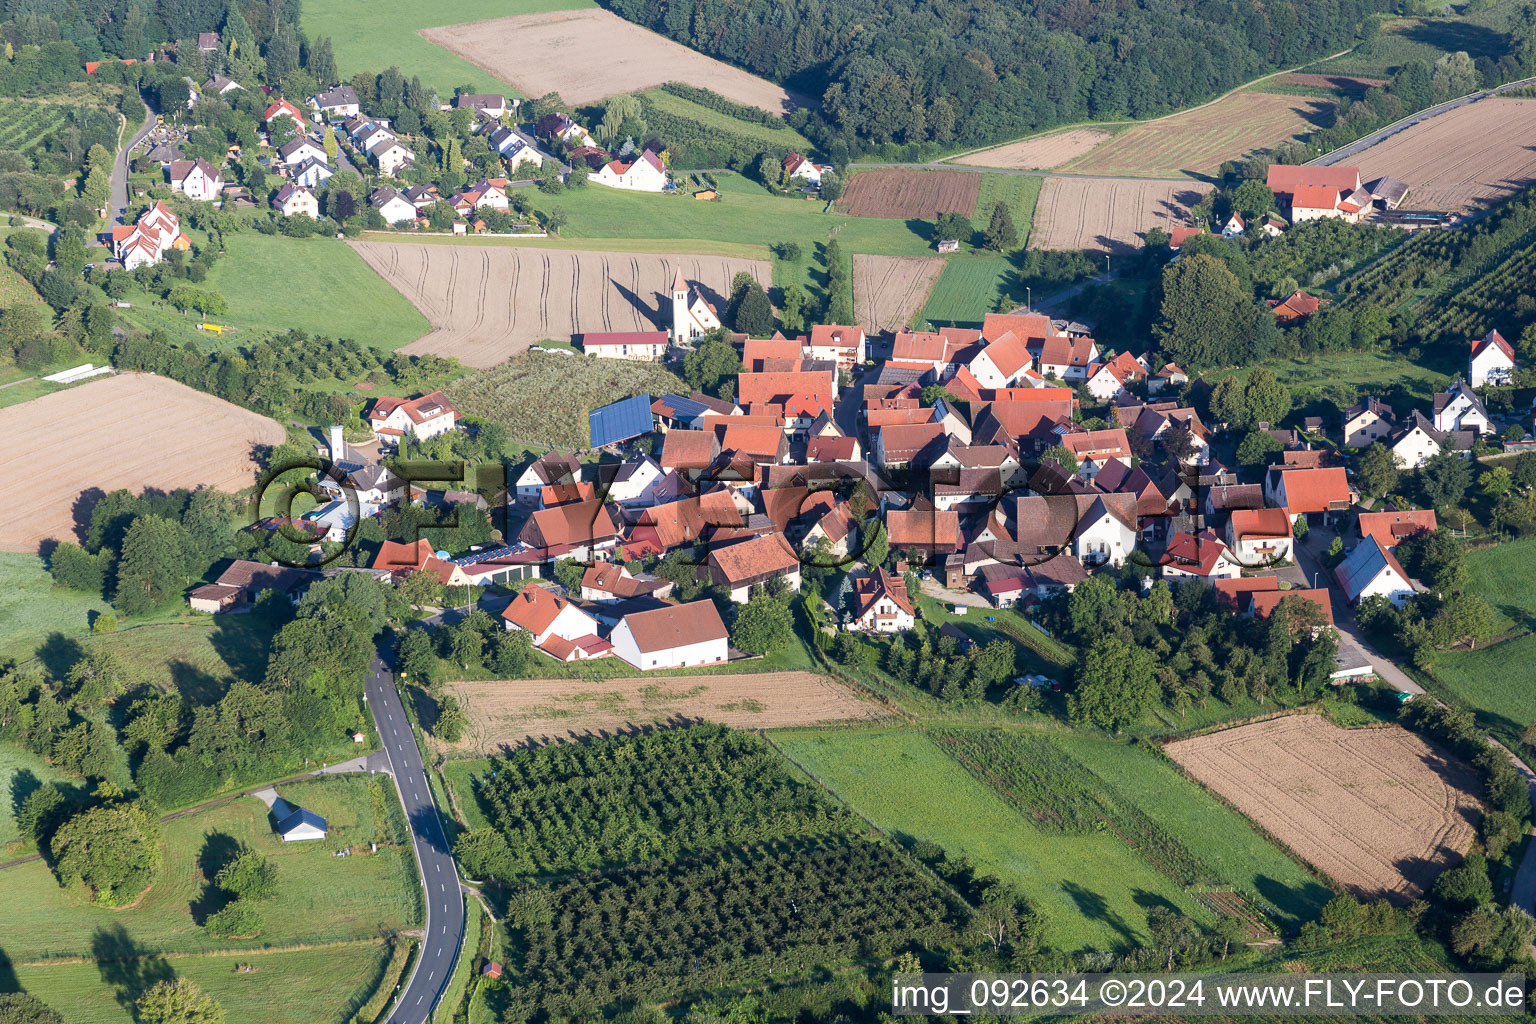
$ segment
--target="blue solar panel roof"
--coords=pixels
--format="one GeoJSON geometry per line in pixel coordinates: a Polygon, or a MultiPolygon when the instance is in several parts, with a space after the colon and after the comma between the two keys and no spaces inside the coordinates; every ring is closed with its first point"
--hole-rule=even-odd
{"type": "Polygon", "coordinates": [[[593,410],[589,414],[590,445],[595,448],[615,443],[647,433],[652,429],[651,407],[652,399],[648,393],[639,395],[593,410]]]}

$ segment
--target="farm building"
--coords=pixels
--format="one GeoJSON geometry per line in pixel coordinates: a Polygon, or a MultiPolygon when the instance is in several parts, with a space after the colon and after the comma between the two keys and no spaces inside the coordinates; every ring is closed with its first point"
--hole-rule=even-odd
{"type": "Polygon", "coordinates": [[[182,160],[171,162],[168,171],[171,188],[186,195],[191,199],[203,201],[216,199],[224,186],[221,172],[206,160],[200,158],[193,160],[182,160]]]}
{"type": "Polygon", "coordinates": [[[278,834],[287,842],[322,840],[328,835],[328,825],[326,819],[307,809],[291,805],[279,798],[273,803],[272,810],[278,834]]]}
{"type": "Polygon", "coordinates": [[[541,586],[526,586],[516,594],[502,614],[506,630],[521,629],[531,634],[534,647],[561,662],[571,662],[605,656],[612,645],[598,637],[599,624],[597,620],[568,600],[557,596],[541,586]]]}
{"type": "Polygon", "coordinates": [[[408,400],[391,397],[377,398],[369,412],[369,425],[377,438],[398,438],[409,434],[419,439],[426,439],[451,431],[460,419],[460,413],[440,390],[408,400]]]}
{"type": "Polygon", "coordinates": [[[662,192],[666,187],[668,178],[666,170],[659,157],[648,148],[636,159],[628,163],[618,160],[607,162],[591,179],[594,183],[613,188],[650,192],[662,192]]]}
{"type": "Polygon", "coordinates": [[[712,549],[708,556],[708,570],[712,582],[728,591],[732,602],[747,603],[753,587],[779,580],[792,591],[799,591],[801,579],[799,558],[781,533],[770,534],[712,549]]]}
{"type": "Polygon", "coordinates": [[[592,332],[581,335],[581,347],[586,354],[600,358],[655,362],[664,358],[669,342],[668,334],[664,331],[639,331],[635,332],[592,332]]]}
{"type": "Polygon", "coordinates": [[[1515,364],[1514,350],[1497,330],[1491,330],[1484,337],[1472,343],[1469,359],[1468,382],[1475,388],[1487,385],[1504,385],[1510,383],[1515,364]]]}
{"type": "Polygon", "coordinates": [[[641,394],[592,410],[589,414],[589,446],[595,449],[622,442],[651,432],[652,426],[650,394],[641,394]]]}
{"type": "Polygon", "coordinates": [[[729,659],[728,633],[713,602],[707,598],[686,604],[672,605],[625,615],[614,628],[610,636],[614,654],[642,671],[688,667],[725,663],[729,659]]]}
{"type": "Polygon", "coordinates": [[[1382,547],[1376,536],[1368,536],[1334,571],[1335,579],[1352,605],[1368,597],[1381,595],[1400,608],[1414,594],[1416,589],[1407,573],[1389,550],[1382,547]]]}
{"type": "Polygon", "coordinates": [[[287,597],[291,603],[297,603],[311,584],[321,578],[320,573],[299,568],[275,566],[247,560],[237,560],[220,573],[213,583],[197,587],[189,595],[189,605],[192,610],[217,614],[250,610],[263,592],[272,591],[287,597]]]}
{"type": "Polygon", "coordinates": [[[1268,169],[1267,184],[1280,200],[1289,206],[1291,224],[1333,216],[1355,223],[1373,205],[1374,197],[1361,186],[1359,167],[1272,164],[1268,169]]]}

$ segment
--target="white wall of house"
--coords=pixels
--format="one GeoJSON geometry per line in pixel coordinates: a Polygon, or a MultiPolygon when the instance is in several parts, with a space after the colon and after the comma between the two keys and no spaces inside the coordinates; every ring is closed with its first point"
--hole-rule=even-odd
{"type": "Polygon", "coordinates": [[[670,669],[722,663],[728,660],[728,639],[723,637],[685,646],[641,653],[625,619],[620,621],[609,636],[613,646],[613,654],[640,670],[670,669]]]}
{"type": "Polygon", "coordinates": [[[1106,515],[1091,523],[1079,523],[1079,530],[1073,541],[1073,553],[1086,565],[1109,564],[1120,566],[1135,547],[1137,539],[1136,532],[1112,516],[1106,515]]]}

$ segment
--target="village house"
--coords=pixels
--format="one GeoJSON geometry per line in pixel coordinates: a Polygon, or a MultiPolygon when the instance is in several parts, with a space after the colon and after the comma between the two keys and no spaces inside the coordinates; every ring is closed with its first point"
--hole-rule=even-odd
{"type": "Polygon", "coordinates": [[[1434,396],[1433,412],[1435,429],[1448,433],[1464,430],[1485,434],[1494,432],[1491,421],[1481,400],[1463,381],[1457,380],[1445,391],[1434,396]]]}
{"type": "Polygon", "coordinates": [[[472,586],[472,580],[460,565],[453,561],[439,558],[434,551],[430,540],[424,538],[410,544],[391,541],[383,541],[370,567],[375,570],[387,573],[394,579],[399,580],[415,572],[426,572],[437,578],[440,583],[446,586],[472,586]]]}
{"type": "Polygon", "coordinates": [[[220,36],[218,32],[202,32],[198,34],[197,46],[200,52],[205,53],[211,53],[220,50],[220,36]]]}
{"type": "Polygon", "coordinates": [[[638,331],[634,332],[595,332],[581,335],[581,348],[586,354],[600,358],[655,362],[664,359],[669,343],[668,333],[664,331],[638,331]]]}
{"type": "Polygon", "coordinates": [[[1318,515],[1326,522],[1330,514],[1347,510],[1354,500],[1354,495],[1349,486],[1345,469],[1338,467],[1287,470],[1281,467],[1270,467],[1264,480],[1265,496],[1271,506],[1286,508],[1292,517],[1318,515]]]}
{"type": "Polygon", "coordinates": [[[1166,364],[1148,378],[1148,393],[1155,395],[1170,390],[1178,390],[1188,383],[1188,375],[1175,364],[1170,362],[1166,364]]]}
{"type": "Polygon", "coordinates": [[[906,582],[902,576],[893,574],[878,567],[874,572],[857,580],[854,584],[852,613],[844,625],[844,629],[889,633],[903,632],[915,626],[916,612],[907,591],[906,582]]]}
{"type": "Polygon", "coordinates": [[[1416,408],[1401,429],[1386,441],[1399,468],[1413,470],[1421,468],[1434,456],[1447,448],[1468,458],[1477,433],[1470,429],[1442,432],[1416,408]]]}
{"type": "Polygon", "coordinates": [[[1087,380],[1089,366],[1098,358],[1099,353],[1094,340],[1086,337],[1051,337],[1044,340],[1037,362],[1038,371],[1047,378],[1073,382],[1087,380]]]}
{"type": "Polygon", "coordinates": [[[528,547],[544,549],[553,557],[570,557],[578,561],[587,561],[616,546],[619,540],[619,529],[608,507],[600,501],[593,499],[571,503],[535,511],[525,524],[518,539],[528,547]]]}
{"type": "Polygon", "coordinates": [[[509,107],[507,97],[501,94],[461,94],[455,97],[454,106],[459,109],[469,109],[496,119],[500,119],[508,113],[509,107]]]}
{"type": "Polygon", "coordinates": [[[361,112],[359,98],[354,88],[349,84],[338,84],[332,88],[309,98],[309,107],[326,119],[358,117],[361,112]]]}
{"type": "Polygon", "coordinates": [[[595,467],[595,485],[605,501],[626,505],[654,505],[659,494],[658,489],[667,475],[658,462],[648,454],[641,452],[620,463],[606,463],[595,467]]]}
{"type": "Polygon", "coordinates": [[[862,327],[842,325],[813,325],[806,348],[806,356],[812,360],[835,362],[840,369],[849,370],[864,363],[866,356],[866,335],[862,327]]]}
{"type": "Polygon", "coordinates": [[[288,100],[280,99],[269,105],[265,110],[262,117],[263,123],[270,129],[277,118],[286,117],[291,118],[295,126],[301,133],[304,129],[306,118],[304,112],[288,100]]]}
{"type": "Polygon", "coordinates": [[[1375,398],[1367,396],[1344,412],[1343,432],[1345,445],[1354,448],[1364,448],[1377,441],[1386,439],[1395,429],[1396,416],[1391,407],[1375,398]]]}
{"type": "Polygon", "coordinates": [[[236,560],[220,573],[213,583],[194,588],[189,594],[188,603],[191,610],[217,614],[249,611],[264,592],[272,591],[296,604],[312,584],[322,578],[321,572],[244,560],[236,560]]]}
{"type": "Polygon", "coordinates": [[[1381,548],[1388,550],[1405,540],[1418,534],[1435,530],[1437,526],[1436,512],[1432,509],[1423,510],[1363,512],[1358,516],[1357,527],[1361,541],[1373,536],[1381,548]]]}
{"type": "Polygon", "coordinates": [[[1227,546],[1214,532],[1207,530],[1198,534],[1179,532],[1172,537],[1158,564],[1164,578],[1174,585],[1192,579],[1203,579],[1211,581],[1236,578],[1242,575],[1242,566],[1229,550],[1227,546]]]}
{"type": "Polygon", "coordinates": [[[309,158],[290,169],[290,180],[295,183],[311,189],[319,189],[335,172],[324,159],[309,158]]]}
{"type": "Polygon", "coordinates": [[[708,554],[707,565],[711,582],[727,590],[733,602],[747,603],[752,588],[779,579],[790,591],[798,591],[801,583],[800,558],[781,533],[770,534],[720,547],[712,547],[708,554]]]}
{"type": "Polygon", "coordinates": [[[1334,571],[1334,577],[1350,603],[1356,605],[1367,597],[1382,596],[1395,606],[1400,607],[1415,594],[1415,588],[1409,576],[1391,552],[1381,545],[1376,535],[1365,537],[1334,571]]]}
{"type": "Polygon", "coordinates": [[[668,598],[674,587],[672,581],[650,577],[642,578],[633,576],[625,566],[609,563],[595,563],[584,572],[580,587],[580,597],[582,601],[603,602],[616,602],[641,597],[668,598]]]}
{"type": "Polygon", "coordinates": [[[396,177],[402,169],[415,163],[416,158],[414,153],[398,141],[388,141],[374,147],[368,154],[381,175],[396,177]]]}
{"type": "Polygon", "coordinates": [[[309,188],[291,182],[283,185],[273,197],[272,204],[275,209],[285,216],[305,215],[319,219],[319,203],[313,191],[309,188]]]}
{"type": "Polygon", "coordinates": [[[792,152],[782,160],[782,170],[786,180],[801,180],[812,186],[820,186],[822,175],[833,172],[832,164],[816,164],[797,152],[792,152]]]}
{"type": "Polygon", "coordinates": [[[658,156],[648,148],[637,158],[630,162],[615,160],[606,163],[591,179],[594,183],[613,188],[650,192],[660,192],[665,189],[668,179],[666,170],[658,156]]]}
{"type": "Polygon", "coordinates": [[[1238,213],[1233,212],[1222,229],[1221,236],[1226,239],[1231,239],[1240,236],[1247,231],[1247,223],[1238,213]]]}
{"type": "Polygon", "coordinates": [[[523,470],[514,481],[515,500],[522,505],[536,506],[539,502],[542,489],[547,485],[576,483],[580,478],[580,466],[575,457],[552,451],[541,456],[523,470]]]}
{"type": "Polygon", "coordinates": [[[379,439],[403,437],[408,434],[422,440],[453,430],[460,418],[460,413],[440,390],[408,400],[383,396],[375,400],[368,414],[369,427],[379,439]]]}
{"type": "Polygon", "coordinates": [[[110,237],[113,255],[125,269],[131,271],[140,266],[157,264],[170,249],[185,251],[191,248],[190,239],[180,230],[178,217],[167,205],[157,201],[155,205],[144,211],[133,225],[114,225],[110,237]]]}
{"type": "Polygon", "coordinates": [[[285,166],[294,167],[309,160],[318,160],[325,162],[327,158],[324,147],[307,135],[302,135],[287,143],[278,149],[278,156],[285,166]]]}
{"type": "Polygon", "coordinates": [[[190,200],[209,201],[216,199],[222,190],[224,182],[220,170],[207,161],[199,158],[195,160],[182,160],[171,162],[169,169],[169,181],[173,190],[187,195],[190,200]]]}
{"type": "Polygon", "coordinates": [[[1251,568],[1291,560],[1294,540],[1291,517],[1285,508],[1259,508],[1233,510],[1228,519],[1226,531],[1227,544],[1239,562],[1251,568]]]}
{"type": "Polygon", "coordinates": [[[728,632],[712,600],[703,599],[685,604],[678,604],[627,614],[619,621],[610,634],[614,654],[639,670],[673,669],[726,663],[730,656],[728,632]]]}
{"type": "Polygon", "coordinates": [[[1468,379],[1471,387],[1476,388],[1488,385],[1502,386],[1510,383],[1515,365],[1515,359],[1513,349],[1497,330],[1490,330],[1483,338],[1472,342],[1469,360],[1468,379]]]}
{"type": "Polygon", "coordinates": [[[1299,289],[1282,299],[1269,301],[1268,305],[1275,317],[1278,325],[1282,327],[1289,327],[1300,323],[1317,312],[1323,303],[1318,298],[1299,289]]]}
{"type": "Polygon", "coordinates": [[[1145,365],[1127,352],[1121,352],[1109,360],[1097,363],[1089,368],[1085,385],[1090,394],[1102,402],[1112,401],[1128,393],[1128,385],[1146,378],[1147,372],[1145,365]]]}
{"type": "Polygon", "coordinates": [[[238,83],[224,76],[215,75],[204,82],[200,88],[203,95],[218,96],[226,95],[231,92],[242,88],[238,83]]]}
{"type": "Polygon", "coordinates": [[[416,206],[394,189],[383,185],[369,195],[370,205],[377,210],[387,223],[398,224],[413,221],[417,215],[416,206]]]}
{"type": "Polygon", "coordinates": [[[530,585],[518,590],[502,613],[506,630],[521,629],[530,633],[535,648],[561,662],[570,662],[604,656],[611,650],[612,644],[600,638],[598,620],[565,598],[557,596],[542,586],[530,585]]]}

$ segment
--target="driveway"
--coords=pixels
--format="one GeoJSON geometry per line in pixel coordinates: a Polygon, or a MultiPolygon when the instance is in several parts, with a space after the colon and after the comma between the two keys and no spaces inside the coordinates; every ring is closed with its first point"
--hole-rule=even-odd
{"type": "Polygon", "coordinates": [[[1335,627],[1339,635],[1338,664],[1342,667],[1356,667],[1369,664],[1383,681],[1400,692],[1423,694],[1424,689],[1393,663],[1374,649],[1362,634],[1352,608],[1342,590],[1322,563],[1322,558],[1336,534],[1332,528],[1312,528],[1296,545],[1298,564],[1306,579],[1329,589],[1335,627]]]}
{"type": "Polygon", "coordinates": [[[155,112],[146,105],[146,115],[141,125],[119,150],[115,159],[110,179],[110,194],[109,223],[122,223],[129,201],[128,178],[131,151],[144,139],[155,125],[155,112]]]}

